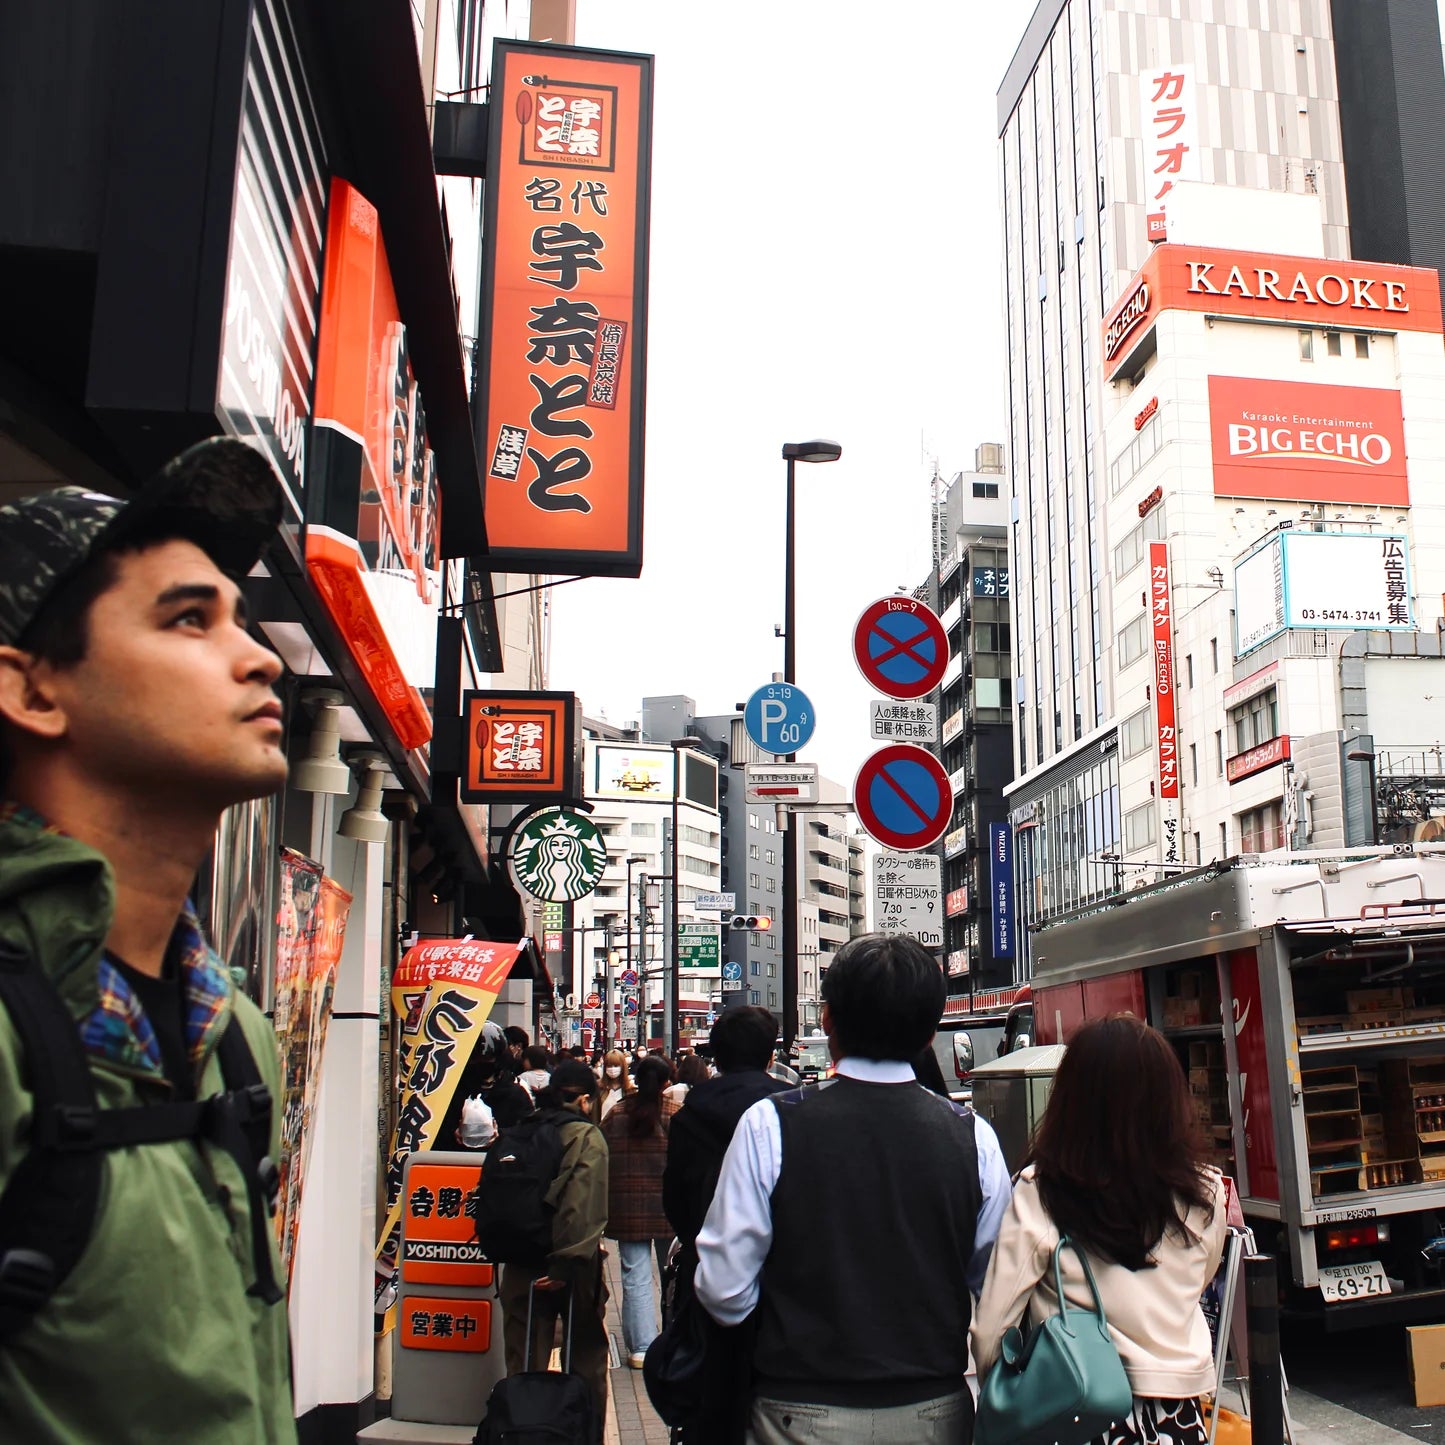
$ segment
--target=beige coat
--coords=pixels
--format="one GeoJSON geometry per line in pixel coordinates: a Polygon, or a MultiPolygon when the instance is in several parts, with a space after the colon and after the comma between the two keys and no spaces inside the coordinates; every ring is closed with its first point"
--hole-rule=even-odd
{"type": "MultiPolygon", "coordinates": [[[[1211,1336],[1200,1306],[1200,1297],[1219,1266],[1226,1233],[1226,1203],[1222,1177],[1210,1170],[1209,1177],[1214,1193],[1213,1216],[1192,1209],[1187,1217],[1188,1240],[1168,1231],[1154,1252],[1155,1267],[1135,1272],[1090,1254],[1089,1260],[1113,1338],[1136,1397],[1189,1398],[1214,1389],[1211,1336]]],[[[1020,1323],[1027,1307],[1033,1324],[1059,1312],[1051,1261],[1060,1234],[1044,1210],[1030,1167],[1019,1177],[993,1252],[970,1332],[970,1342],[980,1380],[997,1359],[1004,1330],[1020,1323]]],[[[1093,1309],[1092,1297],[1076,1254],[1067,1249],[1062,1256],[1063,1287],[1070,1306],[1093,1309]]]]}

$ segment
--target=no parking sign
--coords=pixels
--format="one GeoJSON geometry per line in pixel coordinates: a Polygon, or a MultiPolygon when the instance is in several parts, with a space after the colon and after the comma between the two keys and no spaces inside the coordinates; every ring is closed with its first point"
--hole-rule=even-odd
{"type": "Polygon", "coordinates": [[[854,785],[854,806],[859,821],[873,838],[888,848],[903,851],[926,849],[938,841],[947,832],[953,809],[953,794],[948,775],[939,760],[923,748],[906,744],[896,744],[879,750],[863,763],[854,785]]]}
{"type": "Polygon", "coordinates": [[[879,599],[866,608],[855,626],[853,644],[855,660],[865,679],[886,696],[901,700],[919,699],[939,686],[950,659],[947,635],[938,616],[927,605],[905,594],[879,599]]]}

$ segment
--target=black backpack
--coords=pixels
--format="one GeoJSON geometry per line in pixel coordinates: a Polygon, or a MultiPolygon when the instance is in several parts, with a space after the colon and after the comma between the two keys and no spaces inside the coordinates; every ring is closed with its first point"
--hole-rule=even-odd
{"type": "Polygon", "coordinates": [[[80,1032],[56,989],[25,952],[0,940],[0,1003],[6,1007],[21,1044],[35,1108],[29,1147],[0,1196],[0,1345],[24,1329],[69,1275],[87,1246],[98,1210],[103,1180],[103,1155],[106,1150],[186,1139],[204,1140],[232,1154],[247,1182],[256,1281],[247,1292],[272,1305],[284,1298],[271,1267],[269,1219],[280,1175],[267,1155],[272,1102],[238,1020],[233,1017],[217,1048],[226,1091],[204,1100],[107,1109],[98,1106],[80,1032]]]}
{"type": "Polygon", "coordinates": [[[476,1239],[485,1257],[496,1263],[512,1263],[538,1269],[544,1265],[552,1247],[553,1208],[545,1200],[560,1171],[564,1150],[561,1124],[574,1122],[590,1128],[596,1127],[574,1113],[542,1108],[503,1130],[487,1152],[480,1183],[476,1215],[476,1239]]]}

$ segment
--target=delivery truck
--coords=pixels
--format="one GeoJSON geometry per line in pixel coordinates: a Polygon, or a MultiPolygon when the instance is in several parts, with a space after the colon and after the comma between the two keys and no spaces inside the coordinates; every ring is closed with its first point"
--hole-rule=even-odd
{"type": "Polygon", "coordinates": [[[1039,925],[1031,935],[1033,1032],[1037,1044],[1064,1043],[1086,1019],[1129,1011],[1159,1028],[1177,1051],[1214,1163],[1233,1179],[1261,1247],[1278,1254],[1291,1308],[1319,1314],[1332,1330],[1390,1319],[1414,1323],[1444,1319],[1445,1193],[1445,846],[1418,844],[1334,854],[1301,853],[1242,856],[1169,877],[1039,925]]]}

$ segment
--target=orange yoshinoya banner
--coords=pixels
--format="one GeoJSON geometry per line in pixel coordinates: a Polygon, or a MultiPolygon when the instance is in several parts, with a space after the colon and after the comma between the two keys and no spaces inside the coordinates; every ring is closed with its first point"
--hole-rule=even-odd
{"type": "Polygon", "coordinates": [[[1379,506],[1407,506],[1410,500],[1400,392],[1388,389],[1325,385],[1211,375],[1208,379],[1214,489],[1216,495],[1324,503],[1367,503],[1379,506]]]}
{"type": "Polygon", "coordinates": [[[480,1033],[506,980],[530,941],[508,944],[467,939],[424,942],[410,948],[392,976],[391,1010],[401,1029],[398,1055],[399,1107],[387,1174],[388,1212],[377,1249],[377,1285],[379,1298],[393,1276],[400,1238],[401,1194],[406,1157],[414,1151],[454,1147],[456,1140],[438,1140],[438,1134],[480,1033]]]}
{"type": "Polygon", "coordinates": [[[477,449],[486,477],[486,524],[492,563],[501,570],[637,577],[642,563],[643,430],[652,89],[652,57],[498,40],[492,69],[490,149],[484,227],[480,394],[485,398],[477,449]]]}

